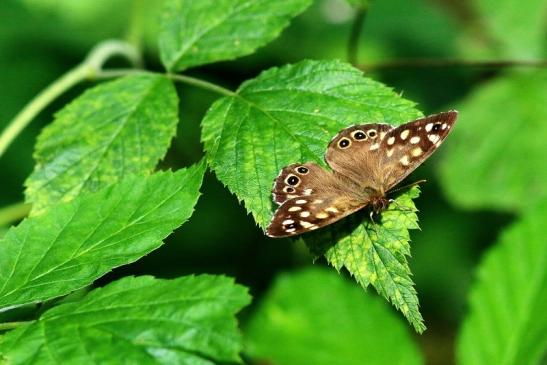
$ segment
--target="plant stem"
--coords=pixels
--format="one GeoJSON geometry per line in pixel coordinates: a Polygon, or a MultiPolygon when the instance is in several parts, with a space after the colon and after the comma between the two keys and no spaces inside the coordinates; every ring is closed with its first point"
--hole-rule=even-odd
{"type": "Polygon", "coordinates": [[[108,59],[114,56],[119,55],[123,56],[133,64],[140,64],[140,55],[129,43],[113,40],[109,40],[100,43],[94,48],[90,52],[88,56],[83,62],[63,75],[47,87],[37,95],[9,122],[7,126],[0,135],[0,158],[13,141],[21,132],[41,111],[62,94],[78,83],[84,80],[93,78],[94,74],[98,73],[108,59]]]}
{"type": "Polygon", "coordinates": [[[187,84],[191,85],[227,96],[237,96],[237,94],[229,89],[225,88],[213,83],[208,82],[203,80],[188,76],[176,74],[167,74],[166,76],[171,79],[177,81],[187,84]]]}
{"type": "Polygon", "coordinates": [[[143,24],[144,4],[143,0],[133,0],[131,6],[129,22],[125,37],[128,43],[132,45],[135,49],[139,50],[141,49],[143,28],[143,24]]]}
{"type": "Polygon", "coordinates": [[[31,321],[21,321],[17,322],[10,322],[0,323],[0,331],[4,331],[14,329],[22,325],[23,325],[33,322],[31,321]]]}
{"type": "Polygon", "coordinates": [[[354,18],[348,43],[348,47],[347,56],[348,62],[355,66],[358,64],[358,60],[359,40],[368,9],[364,7],[358,7],[354,18]]]}
{"type": "Polygon", "coordinates": [[[31,205],[23,202],[20,202],[15,204],[0,208],[0,226],[4,226],[12,223],[13,222],[21,219],[28,215],[29,211],[30,211],[31,205]]]}
{"type": "Polygon", "coordinates": [[[359,68],[366,71],[374,71],[387,69],[404,68],[430,68],[434,67],[438,68],[447,67],[479,67],[490,68],[513,67],[528,67],[547,68],[547,60],[479,60],[457,59],[439,59],[417,58],[409,58],[390,61],[385,61],[377,63],[365,64],[359,65],[359,68]]]}
{"type": "Polygon", "coordinates": [[[115,69],[111,70],[102,70],[93,76],[98,79],[112,78],[136,74],[150,74],[163,76],[175,81],[190,85],[226,96],[237,96],[237,94],[233,91],[213,83],[200,79],[184,75],[166,73],[168,74],[159,73],[145,70],[131,69],[115,69]]]}
{"type": "Polygon", "coordinates": [[[47,106],[54,100],[63,93],[82,80],[85,79],[89,72],[88,67],[83,65],[79,65],[62,76],[51,84],[32,99],[12,120],[4,130],[0,136],[0,158],[12,142],[29,123],[47,106]]]}

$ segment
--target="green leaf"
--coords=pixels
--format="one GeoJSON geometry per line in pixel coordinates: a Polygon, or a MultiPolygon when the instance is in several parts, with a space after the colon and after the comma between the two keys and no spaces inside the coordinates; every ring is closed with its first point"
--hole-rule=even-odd
{"type": "Polygon", "coordinates": [[[350,365],[419,364],[423,363],[417,347],[413,342],[407,330],[383,302],[369,295],[365,295],[358,289],[334,274],[322,269],[311,268],[296,273],[284,274],[277,279],[273,287],[266,295],[244,331],[246,354],[255,360],[262,360],[266,363],[281,365],[296,365],[305,364],[324,365],[339,364],[350,365]]]}
{"type": "Polygon", "coordinates": [[[311,252],[318,256],[323,255],[332,266],[339,270],[345,267],[360,285],[365,288],[372,284],[379,294],[388,299],[403,314],[420,334],[425,330],[423,319],[419,311],[419,304],[407,259],[410,255],[409,234],[408,229],[418,229],[416,210],[412,200],[420,194],[418,188],[414,188],[399,196],[380,217],[382,221],[376,222],[371,222],[366,211],[359,212],[330,227],[327,233],[318,231],[307,235],[304,239],[311,252]]]}
{"type": "Polygon", "coordinates": [[[190,67],[231,59],[250,54],[260,47],[275,39],[288,24],[290,19],[305,10],[310,4],[312,0],[284,0],[280,1],[260,0],[166,0],[159,42],[161,60],[166,68],[171,71],[181,71],[190,67]]]}
{"type": "Polygon", "coordinates": [[[492,81],[475,90],[460,106],[460,121],[444,151],[446,159],[440,168],[443,187],[452,201],[466,208],[485,208],[512,211],[526,209],[540,198],[547,195],[547,169],[539,167],[545,165],[546,154],[545,141],[547,134],[547,110],[544,106],[547,86],[547,70],[519,74],[512,74],[492,81]]]}
{"type": "Polygon", "coordinates": [[[470,9],[476,17],[475,21],[468,22],[469,28],[466,36],[462,37],[459,43],[463,54],[467,57],[474,54],[484,57],[495,58],[515,58],[520,59],[541,58],[547,55],[547,51],[545,39],[545,25],[547,21],[547,3],[542,0],[529,0],[520,2],[511,0],[477,0],[469,3],[470,9]]]}
{"type": "MultiPolygon", "coordinates": [[[[295,162],[314,161],[324,165],[323,156],[329,141],[339,130],[353,124],[382,121],[398,124],[420,116],[413,103],[402,98],[384,85],[363,77],[361,72],[347,64],[336,61],[305,61],[298,64],[268,70],[255,79],[245,82],[234,96],[223,98],[214,103],[203,120],[202,137],[210,165],[222,182],[243,201],[259,225],[264,228],[271,218],[273,210],[271,195],[272,182],[282,167],[295,162]]],[[[384,214],[382,229],[377,229],[365,222],[369,218],[358,215],[365,224],[335,236],[327,236],[324,229],[316,233],[329,240],[328,251],[322,243],[315,253],[325,254],[328,260],[339,270],[344,265],[364,288],[371,283],[400,309],[420,332],[424,329],[417,307],[418,301],[410,279],[405,256],[409,254],[407,228],[417,228],[414,207],[410,200],[416,193],[410,192],[401,196],[395,205],[400,207],[384,214]],[[352,255],[342,252],[350,241],[356,242],[352,255]],[[380,256],[384,262],[373,270],[371,266],[380,256]],[[380,235],[373,247],[369,238],[376,234],[380,235]]]]}
{"type": "Polygon", "coordinates": [[[110,364],[114,363],[137,364],[216,364],[223,361],[240,362],[241,339],[234,314],[251,301],[247,290],[226,277],[203,275],[184,277],[172,280],[161,280],[146,276],[125,278],[93,291],[80,301],[61,305],[47,311],[35,322],[8,333],[0,344],[0,357],[4,357],[9,364],[110,364]]]}
{"type": "Polygon", "coordinates": [[[25,220],[17,227],[10,229],[0,242],[0,309],[41,301],[63,295],[87,285],[113,268],[136,260],[160,246],[163,239],[190,217],[198,198],[205,165],[201,163],[190,168],[181,170],[175,173],[167,172],[157,173],[147,177],[137,175],[123,180],[119,183],[95,193],[84,194],[71,202],[56,205],[43,215],[25,220]]]}
{"type": "Polygon", "coordinates": [[[130,76],[106,83],[88,90],[56,114],[54,122],[43,130],[38,140],[34,156],[37,164],[34,171],[26,182],[26,196],[28,201],[33,203],[33,214],[39,214],[52,204],[60,200],[69,201],[83,191],[95,191],[119,180],[125,176],[137,173],[150,173],[165,154],[175,133],[178,120],[178,100],[175,89],[171,82],[164,77],[148,75],[130,76]]]}
{"type": "Polygon", "coordinates": [[[457,352],[460,365],[500,364],[505,365],[541,364],[547,354],[547,312],[544,307],[547,302],[547,246],[545,240],[545,222],[547,222],[547,200],[543,200],[536,208],[530,211],[518,222],[503,233],[498,243],[493,247],[479,266],[477,281],[471,291],[470,298],[470,312],[464,323],[458,341],[457,352]]]}

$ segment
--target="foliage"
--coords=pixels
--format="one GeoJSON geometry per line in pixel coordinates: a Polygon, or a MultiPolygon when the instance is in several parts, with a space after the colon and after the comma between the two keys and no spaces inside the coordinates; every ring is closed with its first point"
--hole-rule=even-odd
{"type": "Polygon", "coordinates": [[[526,209],[547,194],[547,170],[539,168],[544,162],[547,155],[544,142],[539,136],[547,134],[547,126],[543,121],[547,119],[547,110],[543,104],[547,82],[547,71],[510,74],[490,82],[476,89],[460,107],[462,128],[454,129],[453,143],[447,146],[446,163],[440,169],[445,189],[453,201],[470,208],[485,207],[513,211],[526,209]],[[467,171],[465,179],[458,178],[463,170],[467,171]],[[470,155],[463,160],[462,155],[470,155]]]}
{"type": "Polygon", "coordinates": [[[479,56],[491,58],[494,65],[541,66],[546,47],[544,32],[545,3],[535,0],[523,3],[485,0],[433,4],[419,0],[279,0],[164,0],[157,2],[138,0],[0,0],[0,86],[0,180],[0,363],[147,363],[222,364],[233,363],[318,364],[451,363],[450,347],[457,336],[458,364],[538,364],[546,357],[545,276],[545,247],[541,229],[547,217],[545,160],[545,71],[470,68],[479,56]],[[366,209],[297,240],[270,240],[263,231],[272,216],[271,183],[283,165],[313,160],[328,169],[322,159],[328,142],[339,130],[353,124],[379,121],[395,124],[458,106],[460,119],[446,143],[408,181],[429,178],[427,184],[394,192],[395,203],[371,222],[366,209]],[[471,293],[469,315],[459,311],[470,277],[471,266],[498,234],[502,233],[481,264],[471,293]],[[243,313],[241,335],[235,315],[251,301],[246,289],[234,281],[245,283],[256,296],[256,306],[243,313]],[[282,273],[288,266],[301,266],[317,259],[334,267],[282,273]],[[411,331],[387,302],[400,311],[419,334],[430,327],[420,338],[420,351],[411,339],[411,331]],[[219,275],[188,275],[203,272],[236,275],[236,280],[219,275]],[[371,284],[383,299],[364,292],[371,284]],[[463,321],[462,331],[456,336],[456,321],[463,321]],[[349,55],[355,66],[340,60],[349,55]],[[424,233],[417,232],[419,216],[424,233]],[[458,68],[428,66],[464,65],[458,68]]]}
{"type": "Polygon", "coordinates": [[[547,200],[543,200],[537,207],[529,212],[519,221],[505,231],[498,243],[486,256],[478,267],[476,283],[470,293],[470,313],[464,322],[458,343],[458,351],[459,363],[463,365],[500,364],[508,365],[517,364],[540,364],[546,353],[547,345],[547,312],[544,307],[547,302],[547,247],[545,240],[544,227],[547,220],[547,200]]]}
{"type": "Polygon", "coordinates": [[[245,351],[249,356],[278,364],[295,364],[312,363],[316,365],[347,364],[422,364],[418,350],[401,322],[380,301],[369,294],[365,295],[358,289],[324,269],[309,268],[298,272],[281,274],[263,300],[246,329],[245,351]]]}
{"type": "Polygon", "coordinates": [[[78,302],[62,304],[47,311],[35,322],[21,327],[7,334],[0,345],[0,354],[11,364],[52,364],[61,362],[65,364],[100,363],[161,363],[214,364],[220,362],[239,362],[239,352],[241,348],[241,337],[237,330],[234,314],[251,301],[245,288],[224,277],[203,275],[198,277],[191,276],[170,280],[162,280],[147,276],[125,278],[91,292],[78,302]]]}

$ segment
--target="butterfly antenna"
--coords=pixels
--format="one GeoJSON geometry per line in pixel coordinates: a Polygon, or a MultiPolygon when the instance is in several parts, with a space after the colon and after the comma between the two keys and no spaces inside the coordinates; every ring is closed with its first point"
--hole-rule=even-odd
{"type": "Polygon", "coordinates": [[[424,179],[422,179],[407,185],[391,190],[391,192],[396,192],[405,189],[410,188],[414,186],[418,185],[422,183],[424,183],[427,181],[424,179]]]}

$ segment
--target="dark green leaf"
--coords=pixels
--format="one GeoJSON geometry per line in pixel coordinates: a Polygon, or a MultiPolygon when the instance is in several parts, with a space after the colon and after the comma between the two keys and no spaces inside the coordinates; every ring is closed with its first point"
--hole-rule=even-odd
{"type": "Polygon", "coordinates": [[[300,13],[309,6],[312,0],[280,0],[276,1],[264,0],[166,0],[159,44],[161,58],[164,65],[169,71],[180,71],[193,66],[231,59],[250,54],[261,46],[276,38],[288,24],[290,19],[300,13]]]}
{"type": "MultiPolygon", "coordinates": [[[[213,105],[204,119],[202,136],[210,165],[222,182],[243,201],[259,225],[264,228],[271,218],[273,210],[271,195],[272,182],[282,167],[291,163],[313,161],[323,164],[323,155],[330,139],[341,129],[353,124],[382,121],[398,124],[420,116],[413,103],[402,98],[384,85],[363,77],[360,71],[344,63],[333,61],[306,61],[299,64],[268,70],[255,79],[245,82],[234,96],[222,98],[213,105]]],[[[390,212],[385,212],[380,230],[366,223],[330,237],[325,230],[316,232],[325,243],[310,242],[317,247],[316,253],[324,255],[338,270],[344,265],[364,287],[371,283],[400,309],[420,332],[424,329],[417,305],[418,301],[410,279],[405,255],[409,254],[407,229],[417,227],[413,204],[410,199],[416,194],[411,192],[401,196],[390,212]],[[351,241],[353,250],[350,254],[347,248],[351,241]],[[371,239],[378,233],[380,237],[371,239]]]]}
{"type": "Polygon", "coordinates": [[[299,365],[304,364],[325,365],[340,364],[349,365],[422,364],[421,357],[407,330],[383,302],[349,284],[339,277],[322,269],[312,268],[293,274],[285,274],[278,279],[253,316],[245,331],[246,352],[253,359],[279,365],[299,365]]]}
{"type": "Polygon", "coordinates": [[[39,320],[8,333],[0,344],[0,357],[4,357],[9,364],[120,364],[184,364],[211,365],[223,361],[240,362],[241,339],[234,314],[251,301],[245,288],[235,284],[231,278],[204,275],[184,277],[172,280],[162,280],[149,277],[128,277],[91,292],[81,301],[60,305],[45,312],[39,320]]]}
{"type": "Polygon", "coordinates": [[[85,194],[71,202],[57,205],[41,216],[27,219],[17,227],[10,229],[0,242],[0,309],[41,301],[63,295],[89,284],[96,279],[115,267],[135,261],[161,245],[163,239],[190,217],[199,195],[205,164],[201,164],[176,172],[164,172],[145,177],[137,175],[123,180],[119,183],[95,193],[85,194]]]}
{"type": "Polygon", "coordinates": [[[479,88],[464,101],[460,108],[460,121],[456,127],[450,142],[446,146],[446,161],[440,166],[443,186],[452,201],[469,208],[492,208],[513,211],[527,208],[540,198],[547,195],[547,169],[543,168],[547,155],[546,141],[547,135],[547,108],[545,108],[545,91],[547,87],[547,71],[537,71],[529,73],[509,75],[490,82],[479,88]]]}
{"type": "Polygon", "coordinates": [[[498,364],[509,365],[540,364],[547,354],[547,312],[545,308],[547,301],[547,247],[545,239],[545,224],[547,220],[547,200],[543,200],[537,207],[526,214],[523,219],[504,232],[498,242],[479,266],[478,279],[470,293],[470,312],[463,325],[458,342],[458,355],[460,365],[483,365],[498,364]]]}
{"type": "Polygon", "coordinates": [[[82,191],[94,191],[119,180],[125,176],[137,173],[150,173],[165,154],[175,133],[178,120],[178,99],[174,87],[170,81],[160,76],[140,75],[128,77],[102,84],[87,91],[59,112],[52,124],[44,129],[38,140],[35,152],[36,168],[26,182],[27,189],[25,193],[28,201],[33,203],[33,214],[41,213],[54,202],[71,200],[82,191]]]}

